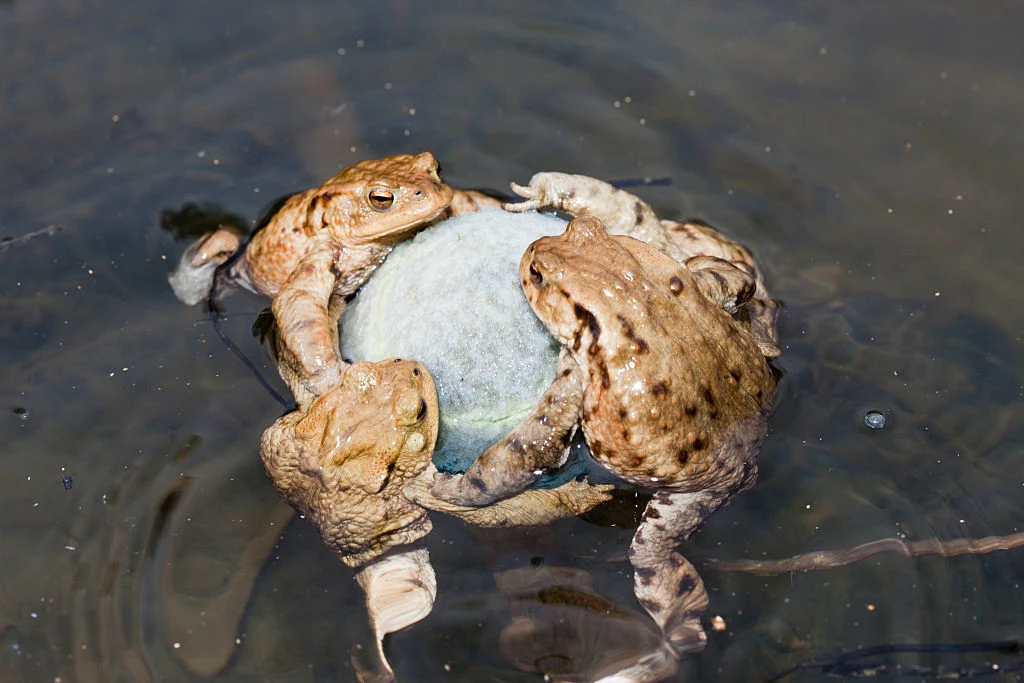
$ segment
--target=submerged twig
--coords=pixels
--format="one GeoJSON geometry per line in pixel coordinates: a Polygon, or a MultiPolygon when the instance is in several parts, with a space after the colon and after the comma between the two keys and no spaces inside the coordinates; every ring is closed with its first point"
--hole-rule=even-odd
{"type": "Polygon", "coordinates": [[[978,555],[1000,550],[1008,550],[1024,546],[1024,532],[1003,536],[991,536],[978,539],[966,538],[944,541],[934,538],[908,542],[897,538],[881,539],[855,546],[831,550],[817,551],[777,560],[724,560],[707,558],[704,564],[722,571],[741,572],[759,575],[776,575],[800,571],[834,568],[845,566],[884,552],[897,552],[909,558],[925,556],[953,557],[963,555],[978,555]]]}
{"type": "Polygon", "coordinates": [[[15,237],[6,237],[0,238],[0,253],[24,244],[37,238],[45,236],[52,236],[64,230],[64,226],[58,225],[49,225],[47,227],[15,237]]]}

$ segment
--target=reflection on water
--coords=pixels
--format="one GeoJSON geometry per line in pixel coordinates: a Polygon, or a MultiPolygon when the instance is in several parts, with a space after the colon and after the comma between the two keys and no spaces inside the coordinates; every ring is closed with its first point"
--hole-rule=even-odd
{"type": "MultiPolygon", "coordinates": [[[[275,498],[255,459],[258,436],[281,410],[220,344],[201,311],[177,304],[163,279],[182,248],[158,227],[161,210],[200,200],[252,218],[273,197],[301,188],[358,158],[429,148],[441,159],[454,185],[500,187],[548,167],[603,177],[671,176],[673,186],[638,190],[663,216],[701,216],[753,247],[784,302],[782,380],[757,486],[717,513],[685,549],[688,557],[777,557],[891,536],[952,538],[1020,532],[1024,468],[1022,313],[1012,284],[1018,274],[1022,89],[1016,5],[895,2],[883,6],[734,2],[699,5],[591,3],[585,11],[542,3],[443,3],[430,9],[398,0],[363,9],[335,3],[229,5],[136,3],[112,13],[52,0],[0,3],[0,238],[61,224],[65,231],[0,252],[0,507],[0,679],[15,681],[186,680],[216,671],[217,680],[352,680],[349,650],[362,636],[361,595],[351,576],[275,498]],[[886,414],[885,428],[870,431],[862,421],[868,409],[886,414]],[[276,542],[268,565],[254,561],[276,542]]],[[[972,642],[1024,636],[1024,554],[1012,551],[976,557],[910,560],[888,555],[834,571],[761,578],[700,569],[723,631],[709,630],[709,647],[682,662],[680,680],[750,681],[808,657],[886,642],[972,642]]],[[[624,552],[631,529],[571,520],[540,532],[498,565],[459,523],[440,520],[430,545],[440,592],[432,617],[389,640],[389,658],[399,673],[425,680],[538,680],[504,659],[501,632],[523,622],[494,578],[537,557],[587,574],[597,595],[626,611],[635,610],[624,552]]],[[[262,365],[266,357],[248,330],[264,302],[239,296],[227,302],[231,335],[262,365]]],[[[986,653],[963,662],[1001,661],[986,653]]]]}

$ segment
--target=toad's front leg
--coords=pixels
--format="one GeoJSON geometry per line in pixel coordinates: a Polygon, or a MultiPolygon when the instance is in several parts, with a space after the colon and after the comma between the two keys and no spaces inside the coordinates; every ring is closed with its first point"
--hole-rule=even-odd
{"type": "Polygon", "coordinates": [[[425,473],[410,481],[403,489],[404,494],[410,501],[424,508],[456,517],[473,526],[502,528],[542,526],[561,519],[578,516],[611,499],[613,485],[595,485],[583,479],[573,479],[557,487],[549,489],[529,489],[482,507],[460,505],[448,502],[434,496],[431,490],[432,474],[437,474],[431,465],[425,473]]]}
{"type": "Polygon", "coordinates": [[[504,204],[506,211],[519,212],[534,210],[554,210],[563,211],[573,215],[592,215],[601,221],[609,234],[630,235],[667,252],[668,239],[660,221],[651,207],[636,196],[600,180],[586,176],[552,172],[540,172],[532,177],[528,186],[521,186],[512,182],[511,188],[517,194],[525,198],[522,202],[504,204]]]}
{"type": "Polygon", "coordinates": [[[533,410],[521,423],[477,458],[465,474],[437,473],[431,493],[441,500],[464,506],[484,506],[510,497],[524,491],[548,471],[556,469],[565,464],[570,444],[582,415],[582,377],[578,365],[564,349],[559,357],[555,380],[542,396],[533,410]]]}
{"type": "Polygon", "coordinates": [[[330,306],[336,280],[331,267],[335,260],[335,255],[326,250],[305,256],[271,303],[277,326],[275,349],[279,368],[285,381],[294,388],[298,384],[315,396],[323,395],[339,385],[347,364],[342,361],[337,341],[337,306],[330,306]],[[294,373],[294,377],[286,377],[285,372],[294,373]]]}

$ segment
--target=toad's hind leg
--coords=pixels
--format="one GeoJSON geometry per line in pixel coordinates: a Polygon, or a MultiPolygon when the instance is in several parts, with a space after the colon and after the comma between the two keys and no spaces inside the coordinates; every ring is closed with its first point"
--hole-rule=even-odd
{"type": "Polygon", "coordinates": [[[694,220],[679,222],[662,219],[661,223],[669,241],[667,252],[677,260],[684,263],[697,256],[709,256],[724,260],[753,276],[755,287],[745,306],[749,322],[751,335],[758,344],[762,353],[767,357],[779,356],[777,325],[779,305],[766,289],[762,273],[749,250],[743,246],[729,239],[707,224],[694,220]]]}
{"type": "Polygon", "coordinates": [[[578,367],[567,351],[563,350],[559,358],[555,379],[531,413],[516,427],[477,458],[465,474],[437,473],[431,492],[436,498],[458,505],[480,507],[508,498],[525,490],[547,471],[558,468],[565,464],[571,440],[579,423],[582,409],[582,376],[578,367]]]}
{"type": "Polygon", "coordinates": [[[732,492],[728,489],[713,489],[693,493],[659,492],[650,500],[630,548],[629,555],[634,571],[634,592],[639,602],[659,626],[672,649],[678,654],[701,650],[706,645],[706,635],[701,624],[701,617],[708,606],[708,596],[702,581],[693,565],[674,549],[699,528],[707,517],[727,501],[732,492]]]}

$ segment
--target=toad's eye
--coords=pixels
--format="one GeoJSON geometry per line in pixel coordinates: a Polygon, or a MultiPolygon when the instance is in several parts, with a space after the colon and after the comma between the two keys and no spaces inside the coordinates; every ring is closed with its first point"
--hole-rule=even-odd
{"type": "Polygon", "coordinates": [[[531,262],[531,263],[528,269],[530,279],[535,286],[539,287],[543,285],[544,278],[541,272],[536,268],[535,264],[531,262]]]}
{"type": "Polygon", "coordinates": [[[386,211],[390,209],[394,202],[394,195],[390,190],[378,188],[374,188],[369,191],[368,200],[372,208],[378,211],[386,211]]]}

